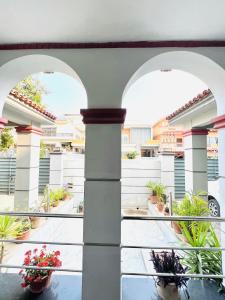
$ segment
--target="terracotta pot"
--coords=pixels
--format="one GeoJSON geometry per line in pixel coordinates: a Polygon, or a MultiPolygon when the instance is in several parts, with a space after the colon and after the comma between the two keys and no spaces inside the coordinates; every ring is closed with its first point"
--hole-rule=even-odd
{"type": "Polygon", "coordinates": [[[177,234],[181,234],[182,233],[181,229],[179,225],[176,221],[172,221],[172,226],[174,230],[177,234]]]}
{"type": "Polygon", "coordinates": [[[149,199],[152,204],[157,204],[158,200],[158,197],[156,196],[151,195],[150,197],[149,195],[149,199]]]}
{"type": "Polygon", "coordinates": [[[42,278],[41,281],[36,282],[32,282],[29,287],[30,287],[30,291],[35,294],[37,294],[42,293],[48,286],[49,288],[49,286],[51,282],[51,275],[53,274],[49,274],[49,275],[42,278]]]}
{"type": "Polygon", "coordinates": [[[164,207],[164,204],[160,201],[158,202],[157,203],[157,208],[159,212],[162,212],[164,207]]]}
{"type": "Polygon", "coordinates": [[[161,299],[166,300],[179,300],[180,298],[179,292],[177,287],[176,287],[175,283],[172,283],[168,284],[165,288],[163,283],[159,282],[157,285],[157,290],[159,295],[161,299]]]}
{"type": "Polygon", "coordinates": [[[30,236],[31,229],[30,231],[30,229],[28,230],[23,232],[18,235],[17,235],[16,239],[19,240],[27,240],[30,236]]]}
{"type": "Polygon", "coordinates": [[[34,229],[38,228],[42,223],[43,222],[43,218],[39,217],[30,217],[31,224],[31,228],[34,229]]]}
{"type": "Polygon", "coordinates": [[[71,196],[69,195],[65,195],[63,199],[62,198],[63,201],[68,200],[72,199],[71,198],[71,196]]]}

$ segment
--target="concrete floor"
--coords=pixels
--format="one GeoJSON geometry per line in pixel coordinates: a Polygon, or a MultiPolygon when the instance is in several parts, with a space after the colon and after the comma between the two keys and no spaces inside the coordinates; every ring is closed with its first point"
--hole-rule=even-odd
{"type": "MultiPolygon", "coordinates": [[[[162,222],[148,221],[127,221],[122,221],[122,245],[157,246],[155,245],[164,246],[173,245],[179,243],[176,237],[168,224],[162,222]]],[[[49,218],[37,229],[33,230],[29,240],[45,241],[49,241],[82,243],[83,239],[83,219],[71,219],[49,218]]],[[[123,249],[121,253],[121,268],[122,272],[148,272],[152,271],[152,265],[150,261],[150,250],[134,249],[123,249]]],[[[64,268],[72,268],[80,270],[82,269],[82,247],[78,246],[65,246],[49,245],[48,249],[60,250],[64,268]]],[[[8,244],[6,254],[4,258],[4,263],[15,265],[22,265],[24,254],[27,250],[36,248],[38,245],[26,244],[21,244],[17,245],[13,244],[8,244]]],[[[56,208],[54,212],[61,213],[69,213],[74,212],[73,204],[73,200],[62,202],[60,207],[56,208]]],[[[6,272],[17,272],[19,270],[5,269],[6,272]]],[[[152,214],[158,213],[153,211],[152,214]]]]}

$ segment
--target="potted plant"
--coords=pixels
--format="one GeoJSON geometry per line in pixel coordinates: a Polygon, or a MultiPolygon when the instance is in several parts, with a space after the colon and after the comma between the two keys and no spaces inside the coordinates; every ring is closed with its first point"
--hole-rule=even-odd
{"type": "Polygon", "coordinates": [[[137,151],[131,151],[126,154],[128,160],[129,159],[135,159],[136,158],[138,154],[137,151]]]}
{"type": "Polygon", "coordinates": [[[152,194],[152,196],[151,194],[148,198],[151,202],[152,204],[156,204],[158,200],[155,187],[156,187],[156,183],[155,182],[151,182],[151,181],[147,183],[146,187],[149,188],[152,194]]]}
{"type": "Polygon", "coordinates": [[[163,205],[163,201],[165,193],[166,188],[163,184],[150,181],[146,186],[151,190],[152,194],[149,198],[150,202],[154,204],[158,203],[160,201],[163,205]]]}
{"type": "MultiPolygon", "coordinates": [[[[172,252],[163,251],[159,253],[155,253],[153,250],[151,254],[151,259],[153,263],[154,268],[157,273],[167,273],[175,275],[178,274],[185,274],[187,268],[183,267],[180,261],[180,257],[172,250],[172,252]]],[[[179,288],[188,286],[186,285],[189,278],[179,276],[158,276],[156,281],[157,285],[157,290],[160,297],[164,300],[180,300],[179,293],[179,288]]]]}
{"type": "MultiPolygon", "coordinates": [[[[40,227],[40,226],[43,222],[43,217],[35,216],[30,216],[31,226],[32,229],[36,229],[36,228],[40,227]]],[[[31,212],[36,213],[43,212],[43,208],[40,206],[41,207],[33,208],[32,207],[31,212]]]]}
{"type": "MultiPolygon", "coordinates": [[[[23,283],[20,285],[24,288],[29,287],[31,292],[37,294],[43,292],[45,288],[49,287],[51,280],[52,270],[48,270],[26,269],[26,267],[24,271],[23,268],[19,273],[23,279],[23,283]]],[[[62,264],[60,258],[59,260],[60,255],[60,251],[47,251],[46,245],[43,245],[40,250],[36,249],[32,251],[30,250],[25,253],[25,257],[23,265],[26,266],[49,267],[60,267],[62,264]]]]}
{"type": "MultiPolygon", "coordinates": [[[[192,250],[190,251],[184,251],[185,255],[182,260],[183,264],[187,267],[187,273],[196,274],[203,274],[222,275],[222,251],[198,250],[192,250]]],[[[188,244],[189,244],[193,247],[205,247],[220,248],[221,246],[218,238],[212,225],[208,222],[193,222],[190,226],[190,228],[187,228],[185,223],[181,224],[183,234],[188,244]]],[[[222,278],[214,278],[209,280],[215,281],[218,286],[223,290],[222,282],[222,278]]]]}
{"type": "Polygon", "coordinates": [[[31,222],[29,218],[27,217],[22,217],[21,219],[17,220],[18,224],[16,239],[21,240],[25,240],[29,238],[31,229],[31,222]]]}
{"type": "MultiPolygon", "coordinates": [[[[1,215],[0,218],[0,239],[8,240],[9,239],[14,238],[17,236],[18,232],[18,224],[15,217],[5,215],[1,215]]],[[[5,243],[3,242],[1,242],[0,259],[0,263],[2,263],[5,251],[5,243]]]]}
{"type": "MultiPolygon", "coordinates": [[[[210,212],[208,208],[208,206],[207,201],[206,201],[202,198],[203,192],[195,194],[186,194],[183,199],[180,203],[174,203],[173,210],[174,213],[179,216],[208,216],[210,212]]],[[[173,221],[172,223],[172,227],[173,227],[176,233],[182,233],[181,227],[181,223],[186,225],[186,228],[190,229],[190,224],[191,226],[192,221],[187,221],[183,222],[181,221],[177,222],[173,221]]]]}
{"type": "Polygon", "coordinates": [[[68,189],[64,189],[63,194],[63,200],[70,200],[72,196],[71,192],[68,191],[68,189]]]}

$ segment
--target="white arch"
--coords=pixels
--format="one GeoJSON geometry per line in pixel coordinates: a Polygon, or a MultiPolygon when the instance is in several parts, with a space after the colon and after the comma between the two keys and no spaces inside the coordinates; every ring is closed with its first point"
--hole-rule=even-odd
{"type": "Polygon", "coordinates": [[[72,77],[85,89],[85,88],[79,77],[75,71],[67,64],[60,60],[54,57],[46,55],[39,55],[35,54],[33,55],[28,55],[17,58],[10,61],[6,63],[0,67],[0,116],[1,116],[5,100],[11,89],[20,81],[25,78],[29,75],[41,72],[60,72],[72,77]]]}
{"type": "Polygon", "coordinates": [[[145,75],[153,71],[164,69],[175,69],[184,71],[190,73],[194,75],[203,81],[211,90],[215,97],[217,104],[217,114],[220,115],[225,114],[225,70],[219,65],[207,57],[200,54],[194,53],[190,51],[173,51],[171,52],[167,52],[156,56],[149,60],[140,67],[133,75],[130,79],[125,88],[123,95],[124,96],[132,84],[145,75]]]}

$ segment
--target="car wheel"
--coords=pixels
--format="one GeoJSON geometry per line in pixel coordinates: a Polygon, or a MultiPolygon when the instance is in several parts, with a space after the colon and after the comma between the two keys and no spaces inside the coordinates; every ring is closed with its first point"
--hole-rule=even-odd
{"type": "Polygon", "coordinates": [[[218,201],[214,198],[210,198],[208,201],[208,207],[210,211],[211,216],[214,217],[219,217],[220,215],[220,207],[218,201]]]}

